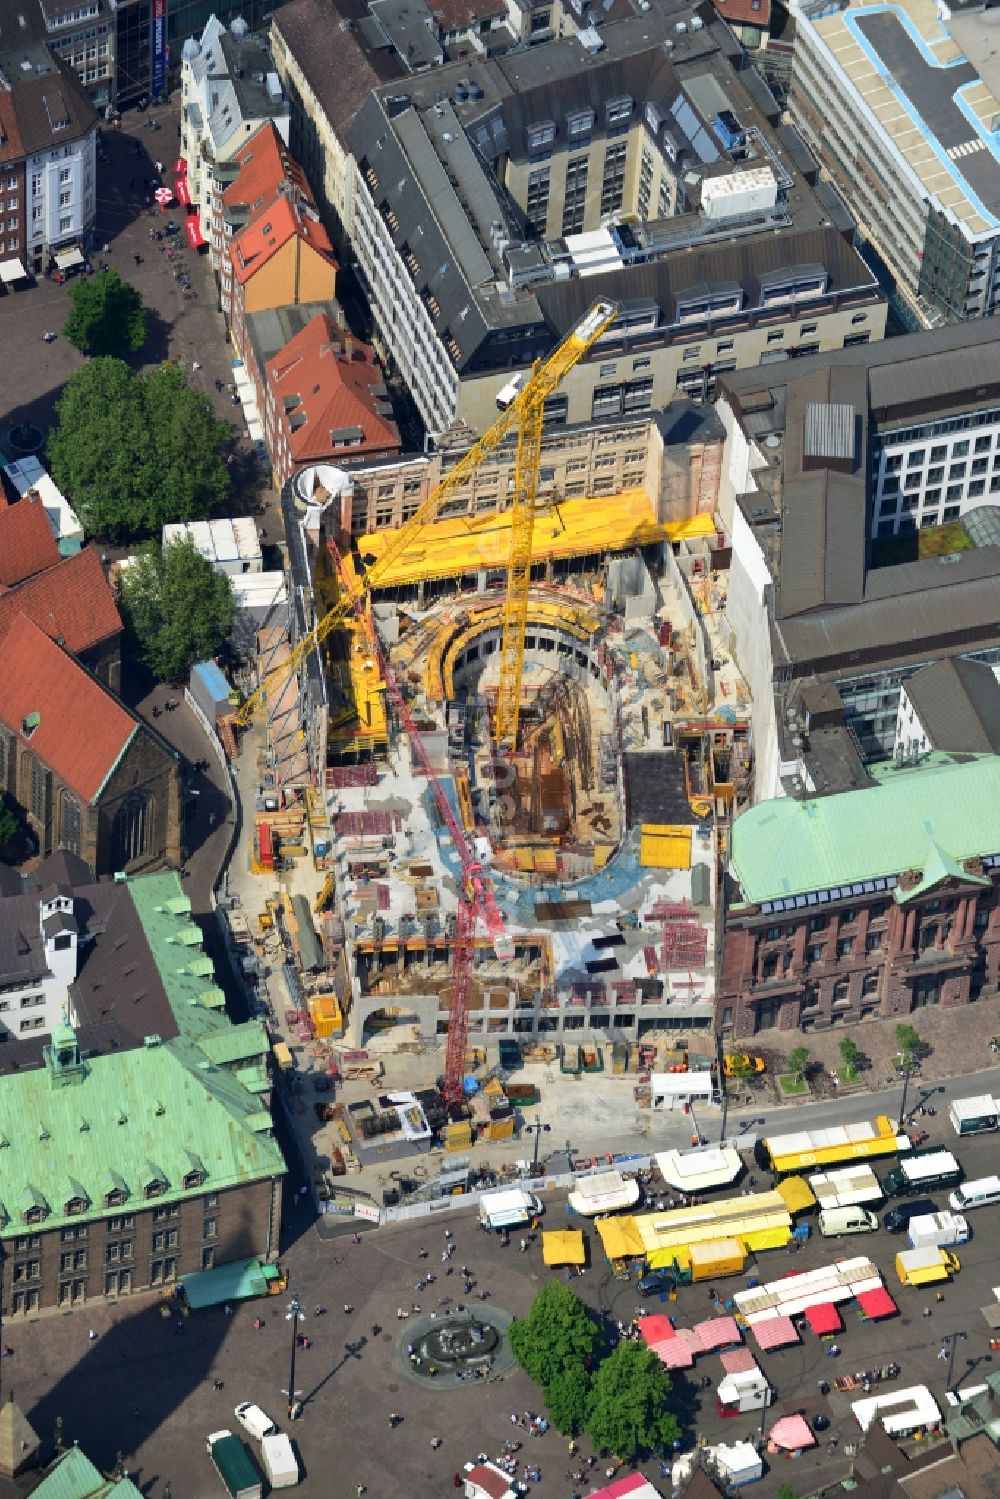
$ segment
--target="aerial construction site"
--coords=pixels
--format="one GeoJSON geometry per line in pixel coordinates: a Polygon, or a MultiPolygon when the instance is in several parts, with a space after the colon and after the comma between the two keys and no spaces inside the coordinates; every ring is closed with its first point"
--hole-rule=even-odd
{"type": "Polygon", "coordinates": [[[726,588],[727,542],[691,477],[692,449],[679,461],[651,415],[585,431],[542,432],[543,401],[614,320],[614,308],[600,302],[514,395],[485,437],[362,471],[309,468],[292,480],[285,498],[292,576],[308,580],[287,630],[262,643],[262,677],[235,720],[260,729],[254,868],[271,891],[261,942],[283,945],[289,996],[270,996],[321,1070],[392,1076],[395,1056],[431,1090],[415,1093],[409,1144],[444,1127],[467,1144],[470,1074],[498,1044],[506,1073],[538,1057],[568,1073],[648,1071],[679,1038],[706,1048],[714,1016],[718,856],[732,816],[752,791],[747,696],[719,626],[726,588]],[[671,461],[685,484],[668,483],[671,461]]]}

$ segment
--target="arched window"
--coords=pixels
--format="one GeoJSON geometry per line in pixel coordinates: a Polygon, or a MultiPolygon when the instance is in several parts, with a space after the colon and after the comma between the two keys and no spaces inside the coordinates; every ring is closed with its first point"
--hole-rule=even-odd
{"type": "Polygon", "coordinates": [[[141,857],[148,850],[152,820],[153,799],[144,791],[136,790],[129,793],[116,812],[114,819],[114,838],[115,864],[117,868],[123,868],[141,857]]]}
{"type": "Polygon", "coordinates": [[[76,797],[68,791],[64,791],[62,796],[61,841],[62,846],[72,852],[79,854],[81,841],[81,818],[80,805],[76,797]]]}

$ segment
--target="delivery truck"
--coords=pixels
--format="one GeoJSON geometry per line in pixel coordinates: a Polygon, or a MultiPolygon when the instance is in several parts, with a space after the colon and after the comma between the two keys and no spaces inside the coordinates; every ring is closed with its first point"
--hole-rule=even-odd
{"type": "Polygon", "coordinates": [[[904,1250],[896,1255],[895,1266],[900,1283],[905,1286],[922,1287],[948,1280],[950,1276],[958,1272],[960,1268],[959,1259],[949,1250],[933,1247],[904,1250]]]}
{"type": "Polygon", "coordinates": [[[297,1486],[299,1479],[299,1467],[292,1444],[287,1435],[276,1432],[261,1438],[261,1447],[262,1466],[272,1489],[276,1490],[297,1486]]]}
{"type": "Polygon", "coordinates": [[[839,1237],[846,1235],[877,1231],[879,1224],[876,1214],[859,1206],[847,1206],[821,1210],[818,1219],[819,1231],[825,1237],[839,1237]]]}
{"type": "Polygon", "coordinates": [[[883,1189],[887,1197],[911,1196],[959,1185],[964,1174],[956,1159],[950,1152],[942,1150],[932,1150],[922,1153],[916,1152],[900,1160],[899,1164],[887,1173],[883,1181],[883,1189]]]}
{"type": "Polygon", "coordinates": [[[519,1187],[513,1187],[485,1193],[480,1200],[480,1223],[484,1228],[496,1230],[508,1229],[526,1224],[532,1218],[541,1214],[544,1208],[535,1195],[519,1187]]]}
{"type": "Polygon", "coordinates": [[[949,1119],[957,1134],[961,1136],[984,1132],[993,1132],[1000,1129],[1000,1101],[989,1095],[981,1095],[952,1101],[949,1106],[949,1119]]]}
{"type": "Polygon", "coordinates": [[[915,1216],[909,1220],[908,1235],[911,1247],[915,1249],[929,1247],[946,1248],[967,1243],[969,1236],[968,1222],[962,1215],[947,1211],[932,1214],[915,1216]]]}
{"type": "Polygon", "coordinates": [[[231,1499],[262,1499],[262,1483],[260,1475],[243,1441],[228,1430],[220,1430],[209,1435],[207,1439],[207,1450],[231,1499]]]}

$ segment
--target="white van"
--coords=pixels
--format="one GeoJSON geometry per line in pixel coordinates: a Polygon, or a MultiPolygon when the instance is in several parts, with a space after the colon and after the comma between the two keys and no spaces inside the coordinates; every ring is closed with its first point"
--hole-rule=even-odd
{"type": "Polygon", "coordinates": [[[973,1180],[967,1180],[949,1194],[949,1203],[955,1212],[963,1213],[969,1209],[1000,1203],[1000,1176],[994,1175],[973,1180]]]}
{"type": "Polygon", "coordinates": [[[875,1214],[859,1206],[855,1205],[822,1210],[819,1214],[818,1221],[820,1233],[825,1237],[839,1237],[845,1235],[872,1232],[878,1228],[878,1219],[875,1214]]]}

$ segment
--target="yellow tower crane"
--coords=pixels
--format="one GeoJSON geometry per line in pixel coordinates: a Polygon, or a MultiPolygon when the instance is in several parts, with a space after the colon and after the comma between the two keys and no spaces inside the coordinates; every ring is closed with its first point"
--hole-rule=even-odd
{"type": "MultiPolygon", "coordinates": [[[[494,733],[498,747],[512,749],[517,741],[527,612],[529,603],[533,528],[545,403],[569,371],[582,359],[617,317],[617,305],[599,299],[546,359],[536,362],[527,382],[484,435],[463,456],[399,529],[388,533],[385,546],[364,573],[364,588],[370,593],[427,525],[436,519],[447,501],[516,428],[517,440],[514,489],[511,505],[511,544],[503,618],[499,689],[494,733]]],[[[297,670],[305,658],[353,615],[354,600],[346,595],[297,641],[282,664],[266,675],[237,711],[234,723],[245,728],[268,695],[297,670]]]]}

